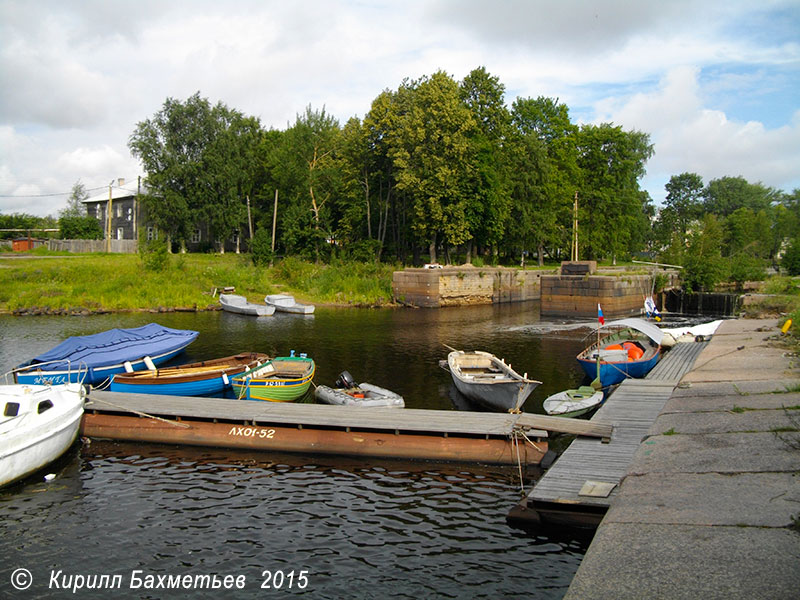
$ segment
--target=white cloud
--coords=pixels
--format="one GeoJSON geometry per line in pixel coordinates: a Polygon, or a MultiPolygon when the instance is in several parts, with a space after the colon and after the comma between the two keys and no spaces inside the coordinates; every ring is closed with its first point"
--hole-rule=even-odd
{"type": "MultiPolygon", "coordinates": [[[[606,1],[592,4],[577,0],[409,0],[403,3],[335,0],[292,2],[258,0],[86,1],[81,2],[0,0],[0,79],[11,82],[0,96],[0,196],[67,192],[79,178],[88,188],[105,186],[114,177],[136,178],[139,167],[126,145],[136,123],[154,115],[168,97],[184,100],[194,93],[260,118],[264,126],[282,129],[309,105],[326,111],[343,122],[353,115],[363,116],[379,92],[442,69],[458,79],[483,65],[506,86],[509,105],[517,96],[555,96],[570,107],[573,117],[585,121],[607,120],[650,133],[657,150],[648,167],[647,187],[658,200],[670,175],[689,170],[710,177],[739,174],[783,189],[799,185],[790,163],[798,164],[798,122],[788,117],[800,107],[785,100],[778,117],[768,104],[775,98],[799,98],[796,73],[800,50],[791,33],[800,13],[794,0],[767,0],[756,7],[742,0],[651,2],[606,1]]],[[[62,197],[27,199],[2,197],[0,211],[57,212],[64,204],[62,197]]]]}
{"type": "Polygon", "coordinates": [[[627,99],[606,99],[598,104],[598,121],[611,121],[627,128],[650,132],[656,155],[648,162],[648,176],[644,182],[654,200],[662,201],[665,195],[664,186],[672,175],[688,172],[700,174],[705,181],[725,176],[741,176],[752,182],[757,182],[786,191],[800,186],[800,174],[796,166],[800,163],[800,110],[790,124],[774,129],[768,129],[758,121],[739,122],[729,119],[724,112],[703,107],[702,90],[698,80],[699,68],[674,68],[664,78],[655,92],[637,94],[627,99]]]}

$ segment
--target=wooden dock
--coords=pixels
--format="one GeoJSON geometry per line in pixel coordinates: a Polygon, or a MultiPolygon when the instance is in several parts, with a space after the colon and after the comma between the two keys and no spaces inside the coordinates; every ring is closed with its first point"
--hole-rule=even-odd
{"type": "Polygon", "coordinates": [[[408,409],[368,408],[296,403],[279,403],[211,398],[166,396],[92,391],[86,404],[81,433],[88,437],[132,441],[186,444],[314,454],[352,455],[501,464],[539,465],[548,453],[547,438],[549,430],[608,439],[612,428],[606,424],[540,415],[408,409]]]}
{"type": "Polygon", "coordinates": [[[692,367],[697,357],[706,346],[707,342],[680,343],[669,351],[645,379],[629,379],[620,384],[590,421],[614,426],[610,441],[583,437],[574,440],[519,505],[509,513],[509,520],[533,523],[544,522],[584,526],[597,526],[615,497],[617,487],[626,473],[634,454],[680,380],[692,367]]]}

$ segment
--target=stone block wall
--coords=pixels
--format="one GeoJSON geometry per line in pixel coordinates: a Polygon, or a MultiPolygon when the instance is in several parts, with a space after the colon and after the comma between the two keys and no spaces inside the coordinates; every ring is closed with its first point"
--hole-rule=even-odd
{"type": "Polygon", "coordinates": [[[459,306],[521,301],[540,298],[540,271],[523,271],[515,269],[461,266],[438,269],[408,269],[394,273],[392,282],[394,300],[398,303],[420,307],[434,307],[459,306]]]}
{"type": "Polygon", "coordinates": [[[652,280],[648,275],[611,276],[543,275],[541,279],[541,314],[550,316],[563,315],[589,317],[597,317],[597,304],[601,305],[604,315],[613,317],[637,315],[642,313],[644,297],[649,293],[652,280]]]}

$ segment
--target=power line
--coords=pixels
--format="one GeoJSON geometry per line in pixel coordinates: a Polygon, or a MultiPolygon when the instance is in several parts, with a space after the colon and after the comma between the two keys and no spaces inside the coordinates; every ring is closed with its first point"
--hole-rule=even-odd
{"type": "MultiPolygon", "coordinates": [[[[66,192],[56,193],[40,194],[18,195],[12,195],[0,194],[0,198],[38,198],[62,196],[72,194],[73,190],[66,192]]],[[[88,193],[102,190],[106,190],[109,186],[100,186],[93,188],[84,188],[84,192],[88,193]]],[[[122,189],[128,189],[123,185],[118,187],[122,189]]]]}

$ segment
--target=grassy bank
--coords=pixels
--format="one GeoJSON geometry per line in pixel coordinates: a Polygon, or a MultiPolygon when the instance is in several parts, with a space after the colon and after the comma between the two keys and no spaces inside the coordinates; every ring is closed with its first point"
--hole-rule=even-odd
{"type": "Polygon", "coordinates": [[[300,301],[316,303],[367,306],[391,304],[391,278],[396,266],[352,263],[335,265],[317,265],[290,258],[276,262],[272,268],[255,267],[246,255],[190,254],[169,256],[167,267],[161,271],[145,270],[138,255],[100,254],[57,256],[42,253],[10,258],[0,257],[0,312],[83,312],[149,310],[163,308],[191,308],[204,309],[218,304],[212,295],[215,289],[231,286],[252,301],[261,301],[268,293],[292,293],[300,301]]]}

